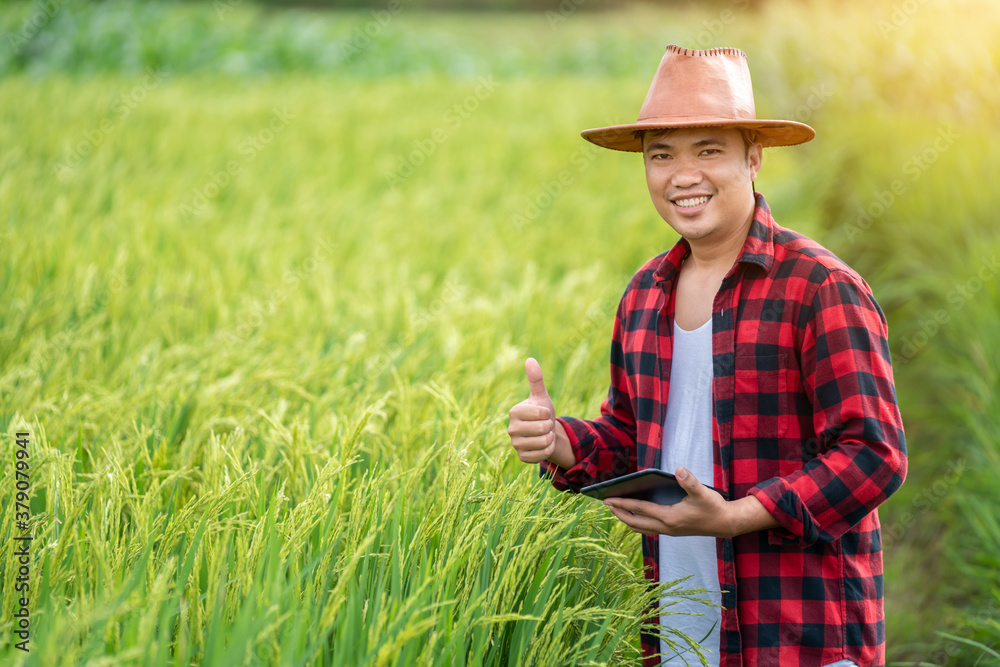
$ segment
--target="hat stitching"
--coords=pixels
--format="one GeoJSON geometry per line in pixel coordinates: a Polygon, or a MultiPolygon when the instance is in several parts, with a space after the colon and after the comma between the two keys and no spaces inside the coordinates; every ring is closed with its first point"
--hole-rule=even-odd
{"type": "Polygon", "coordinates": [[[688,56],[695,56],[734,55],[742,56],[745,60],[747,58],[745,53],[738,49],[726,47],[722,47],[704,50],[697,50],[684,48],[674,44],[667,46],[667,51],[677,53],[688,56]]]}

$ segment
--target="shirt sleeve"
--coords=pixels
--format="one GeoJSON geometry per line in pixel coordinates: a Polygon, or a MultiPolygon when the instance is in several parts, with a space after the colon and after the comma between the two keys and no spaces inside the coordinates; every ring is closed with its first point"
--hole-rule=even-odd
{"type": "Polygon", "coordinates": [[[907,466],[905,438],[894,386],[885,317],[864,281],[848,272],[835,269],[819,287],[810,307],[801,350],[803,387],[812,404],[814,431],[821,446],[820,453],[791,475],[768,479],[749,490],[783,527],[772,530],[779,543],[805,545],[836,540],[902,486],[907,466]]]}
{"type": "Polygon", "coordinates": [[[636,425],[629,380],[626,368],[623,346],[629,291],[625,291],[616,313],[610,355],[610,385],[607,397],[601,407],[601,416],[593,421],[564,416],[556,417],[566,430],[577,464],[567,470],[547,461],[540,463],[540,475],[551,473],[553,486],[560,490],[578,491],[585,486],[637,471],[636,425]]]}

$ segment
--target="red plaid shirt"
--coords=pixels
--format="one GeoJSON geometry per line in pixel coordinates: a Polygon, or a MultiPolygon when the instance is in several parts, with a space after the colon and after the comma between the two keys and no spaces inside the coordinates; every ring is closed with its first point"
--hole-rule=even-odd
{"type": "MultiPolygon", "coordinates": [[[[906,471],[905,439],[895,394],[885,319],[866,282],[833,254],[810,239],[776,224],[762,195],[757,195],[754,219],[738,260],[724,279],[712,305],[714,485],[735,499],[754,494],[782,527],[717,540],[718,575],[723,590],[720,666],[816,667],[847,658],[864,667],[885,663],[881,538],[877,506],[902,485],[906,471]]],[[[617,309],[611,347],[609,392],[597,420],[561,417],[578,463],[568,471],[543,461],[541,473],[552,473],[555,488],[568,491],[645,468],[658,469],[671,366],[675,281],[689,246],[682,238],[671,250],[648,261],[632,278],[617,309]]],[[[646,578],[659,582],[657,536],[641,536],[646,578]]],[[[658,642],[652,635],[642,634],[644,666],[654,665],[658,642]]]]}

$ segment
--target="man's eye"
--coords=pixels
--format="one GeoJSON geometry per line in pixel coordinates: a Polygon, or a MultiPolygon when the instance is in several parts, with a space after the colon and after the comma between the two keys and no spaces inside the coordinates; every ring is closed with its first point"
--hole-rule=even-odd
{"type": "Polygon", "coordinates": [[[672,157],[668,154],[662,153],[658,153],[660,154],[656,154],[652,155],[652,159],[664,159],[672,157]]]}
{"type": "Polygon", "coordinates": [[[720,152],[718,149],[706,149],[702,151],[702,155],[708,154],[712,154],[720,152]]]}

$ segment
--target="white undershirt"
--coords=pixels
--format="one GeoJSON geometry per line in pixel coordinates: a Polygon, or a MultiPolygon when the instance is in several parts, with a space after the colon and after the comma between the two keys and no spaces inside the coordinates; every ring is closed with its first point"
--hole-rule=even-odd
{"type": "MultiPolygon", "coordinates": [[[[673,347],[667,408],[664,423],[661,460],[661,469],[673,474],[678,466],[684,466],[703,484],[713,486],[712,390],[713,368],[711,319],[695,331],[685,331],[674,322],[673,347]]],[[[716,605],[722,604],[717,565],[716,538],[700,536],[678,537],[659,535],[659,560],[660,582],[666,582],[693,575],[680,586],[685,589],[701,588],[714,592],[698,596],[716,605]]],[[[718,667],[719,661],[721,610],[696,601],[682,599],[676,601],[668,610],[692,615],[669,615],[661,617],[661,625],[680,630],[705,647],[710,667],[718,667]]],[[[684,660],[674,651],[668,653],[666,643],[661,641],[661,651],[667,656],[663,664],[685,664],[684,660]]],[[[697,658],[688,650],[683,653],[689,664],[698,664],[697,658]]]]}
{"type": "MultiPolygon", "coordinates": [[[[713,368],[711,319],[695,331],[685,331],[674,322],[669,394],[662,441],[661,470],[672,473],[682,464],[702,483],[713,487],[712,390],[713,368]]],[[[680,586],[686,589],[702,588],[713,592],[698,597],[721,606],[721,596],[717,565],[716,538],[697,536],[678,537],[658,535],[660,582],[672,581],[690,575],[694,575],[680,586]]],[[[679,629],[704,646],[710,667],[719,667],[721,609],[681,598],[668,609],[672,611],[699,615],[669,615],[661,617],[662,626],[679,629]]],[[[661,640],[660,651],[666,656],[662,664],[686,664],[681,656],[672,651],[668,653],[666,643],[661,640]]],[[[700,663],[679,639],[682,653],[690,666],[700,663]]],[[[853,661],[845,659],[825,667],[858,667],[853,661]]],[[[674,598],[665,598],[665,602],[671,602],[674,598]]]]}

